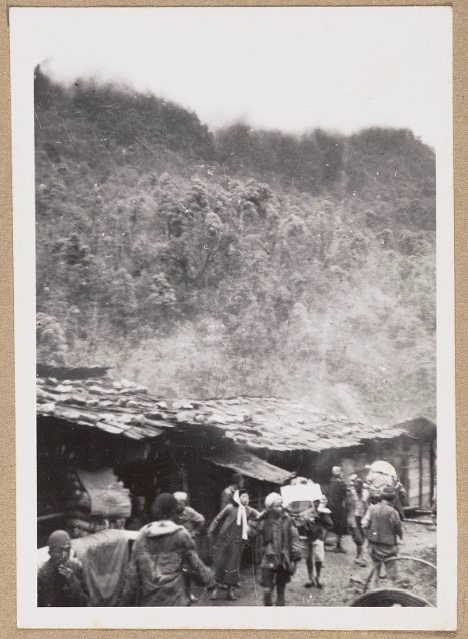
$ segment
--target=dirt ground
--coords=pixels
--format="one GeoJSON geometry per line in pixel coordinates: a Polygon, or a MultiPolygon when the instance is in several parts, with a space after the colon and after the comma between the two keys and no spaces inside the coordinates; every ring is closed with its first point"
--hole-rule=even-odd
{"type": "MultiPolygon", "coordinates": [[[[353,564],[355,556],[355,546],[350,536],[343,538],[343,547],[348,551],[344,554],[334,554],[331,549],[327,549],[322,575],[324,586],[323,590],[312,588],[308,589],[303,586],[307,580],[307,573],[304,559],[299,564],[296,572],[286,591],[286,606],[307,606],[348,607],[363,591],[365,582],[371,571],[372,565],[367,549],[363,550],[368,567],[360,567],[353,564]]],[[[225,594],[221,590],[220,599],[214,602],[209,600],[209,592],[201,588],[194,588],[193,592],[199,599],[197,606],[248,606],[263,605],[263,592],[251,564],[247,561],[241,571],[241,583],[236,592],[238,598],[235,603],[224,600],[225,594]]],[[[407,590],[424,598],[434,606],[436,602],[436,573],[430,568],[412,561],[399,561],[399,577],[398,588],[407,590]]],[[[420,557],[435,564],[436,550],[436,528],[404,521],[404,539],[400,549],[400,556],[420,557]]],[[[382,579],[382,588],[389,588],[392,584],[386,579],[382,579]]],[[[332,534],[329,541],[333,541],[332,534]]]]}

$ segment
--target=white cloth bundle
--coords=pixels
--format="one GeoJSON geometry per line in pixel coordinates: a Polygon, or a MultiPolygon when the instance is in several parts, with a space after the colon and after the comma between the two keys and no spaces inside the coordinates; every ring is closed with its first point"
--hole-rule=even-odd
{"type": "Polygon", "coordinates": [[[239,490],[237,490],[233,497],[234,502],[238,504],[237,521],[237,525],[242,525],[242,539],[247,540],[248,538],[248,530],[247,515],[246,506],[240,503],[239,490]]]}

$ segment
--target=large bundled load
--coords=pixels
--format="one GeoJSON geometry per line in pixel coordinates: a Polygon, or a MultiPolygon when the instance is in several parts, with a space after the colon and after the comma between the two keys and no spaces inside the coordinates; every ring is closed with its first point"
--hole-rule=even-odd
{"type": "Polygon", "coordinates": [[[123,528],[126,520],[131,515],[131,502],[129,492],[116,477],[112,469],[106,468],[94,472],[81,469],[69,472],[67,476],[66,527],[73,539],[107,528],[123,528]]]}
{"type": "Polygon", "coordinates": [[[370,500],[372,502],[378,501],[384,488],[388,486],[394,489],[396,496],[393,504],[399,513],[401,518],[404,519],[404,512],[403,507],[408,505],[408,499],[406,491],[399,479],[396,470],[392,465],[385,461],[376,461],[370,467],[366,480],[368,485],[370,500]]]}
{"type": "Polygon", "coordinates": [[[369,467],[369,471],[366,480],[371,499],[373,498],[378,499],[386,485],[396,489],[398,481],[396,470],[391,464],[385,461],[376,461],[369,467]]]}
{"type": "Polygon", "coordinates": [[[284,504],[288,509],[292,516],[301,535],[305,534],[308,523],[313,522],[320,512],[331,513],[326,507],[326,499],[321,490],[320,485],[308,480],[304,482],[297,482],[297,479],[294,484],[281,487],[281,494],[283,498],[284,504]],[[316,510],[314,502],[320,501],[320,504],[316,510]]]}

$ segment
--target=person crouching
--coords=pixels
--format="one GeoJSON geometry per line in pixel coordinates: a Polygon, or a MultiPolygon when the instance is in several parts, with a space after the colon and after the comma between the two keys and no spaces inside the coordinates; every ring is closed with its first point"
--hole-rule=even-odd
{"type": "Polygon", "coordinates": [[[276,606],[285,606],[285,589],[296,569],[296,563],[302,558],[300,537],[295,524],[291,517],[285,512],[281,495],[272,492],[265,500],[265,510],[258,518],[257,531],[260,536],[261,550],[261,561],[260,566],[261,574],[260,583],[264,589],[264,606],[273,606],[273,592],[276,586],[277,597],[276,606]]]}
{"type": "Polygon", "coordinates": [[[39,568],[37,575],[37,607],[84,607],[88,605],[89,599],[89,593],[81,561],[71,557],[71,539],[68,533],[62,530],[57,530],[50,535],[48,540],[49,554],[49,560],[39,568]]]}

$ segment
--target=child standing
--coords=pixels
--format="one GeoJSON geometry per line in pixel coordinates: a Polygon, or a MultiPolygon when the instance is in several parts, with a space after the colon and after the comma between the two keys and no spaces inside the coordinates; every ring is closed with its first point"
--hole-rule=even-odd
{"type": "Polygon", "coordinates": [[[309,578],[305,585],[306,588],[316,587],[321,589],[325,586],[321,580],[321,573],[325,557],[324,540],[326,532],[333,528],[333,523],[330,516],[331,512],[326,506],[326,499],[323,495],[321,499],[314,500],[313,507],[300,514],[305,523],[306,539],[306,565],[309,578]]]}
{"type": "Polygon", "coordinates": [[[362,526],[362,520],[366,513],[369,506],[369,493],[364,487],[364,483],[362,479],[358,477],[353,482],[350,492],[350,527],[352,531],[352,537],[355,544],[357,552],[354,564],[364,567],[367,565],[363,557],[363,549],[365,538],[362,526]]]}

